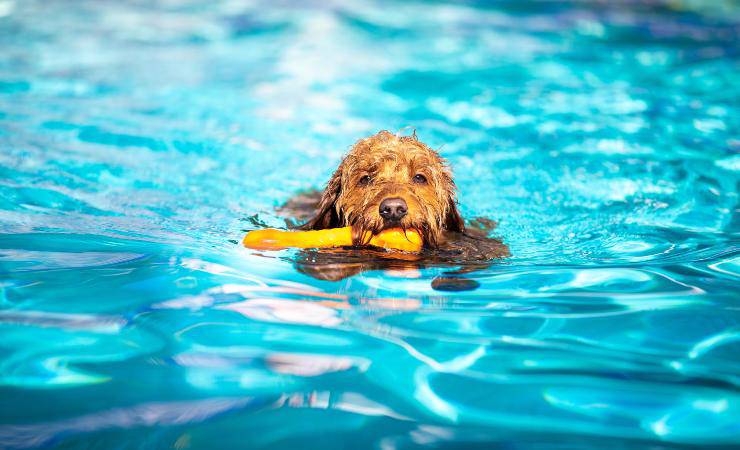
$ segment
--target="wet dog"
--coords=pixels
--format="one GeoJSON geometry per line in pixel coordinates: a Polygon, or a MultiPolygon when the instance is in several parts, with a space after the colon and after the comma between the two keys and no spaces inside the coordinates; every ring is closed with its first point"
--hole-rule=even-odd
{"type": "Polygon", "coordinates": [[[509,255],[508,247],[499,240],[488,236],[495,227],[495,222],[485,219],[477,219],[466,223],[458,212],[455,186],[449,166],[437,152],[419,140],[415,136],[398,136],[384,130],[354,144],[331,177],[324,191],[304,193],[292,199],[279,210],[281,214],[290,218],[293,226],[305,220],[297,229],[314,230],[348,226],[352,227],[354,249],[362,248],[371,252],[349,254],[345,251],[325,250],[303,253],[298,262],[300,270],[318,278],[337,280],[365,270],[422,267],[430,264],[461,265],[471,268],[479,268],[489,262],[509,255]],[[362,239],[368,231],[375,234],[386,228],[418,229],[424,239],[424,250],[421,255],[413,256],[370,249],[362,239]]]}

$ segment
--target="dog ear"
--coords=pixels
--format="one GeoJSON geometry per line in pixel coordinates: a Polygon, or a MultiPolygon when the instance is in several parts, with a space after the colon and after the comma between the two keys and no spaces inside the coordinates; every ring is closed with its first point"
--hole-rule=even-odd
{"type": "Polygon", "coordinates": [[[322,195],[318,205],[318,210],[315,216],[298,228],[302,230],[317,230],[337,227],[340,226],[340,218],[336,206],[336,202],[339,196],[341,189],[341,165],[334,173],[330,179],[322,195]]]}
{"type": "Polygon", "coordinates": [[[465,224],[463,219],[458,211],[454,197],[449,197],[448,202],[448,210],[447,215],[445,221],[445,228],[449,231],[461,232],[461,233],[465,231],[465,224]]]}

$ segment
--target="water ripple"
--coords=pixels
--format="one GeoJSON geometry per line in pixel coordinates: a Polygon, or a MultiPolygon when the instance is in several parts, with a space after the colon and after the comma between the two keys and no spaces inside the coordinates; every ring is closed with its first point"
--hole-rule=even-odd
{"type": "Polygon", "coordinates": [[[735,449],[739,435],[740,344],[738,206],[738,7],[730,1],[530,2],[254,2],[55,2],[0,0],[0,335],[0,448],[343,448],[680,449],[735,449]],[[331,262],[363,269],[340,280],[316,279],[322,261],[295,250],[256,253],[238,245],[246,229],[286,226],[276,210],[296,193],[322,187],[351,143],[380,129],[401,130],[408,126],[451,163],[463,217],[497,220],[494,234],[510,246],[512,257],[486,265],[462,260],[399,262],[367,252],[345,252],[331,262]]]}

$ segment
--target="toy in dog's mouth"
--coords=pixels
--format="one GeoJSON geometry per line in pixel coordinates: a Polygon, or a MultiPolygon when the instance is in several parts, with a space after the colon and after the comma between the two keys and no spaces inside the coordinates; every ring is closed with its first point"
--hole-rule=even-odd
{"type": "MultiPolygon", "coordinates": [[[[330,248],[352,246],[358,241],[353,238],[353,227],[343,227],[309,231],[285,231],[273,229],[264,229],[248,232],[243,239],[243,245],[248,248],[260,250],[277,250],[287,248],[330,248]]],[[[414,229],[405,229],[393,227],[385,229],[377,233],[365,232],[360,241],[365,245],[388,249],[414,253],[420,252],[423,246],[423,240],[419,232],[414,229]]]]}
{"type": "Polygon", "coordinates": [[[342,205],[338,226],[350,226],[353,231],[353,242],[357,245],[365,245],[369,235],[377,235],[385,231],[394,229],[407,230],[413,230],[421,236],[425,246],[435,247],[440,240],[445,226],[443,217],[438,217],[438,211],[433,205],[427,204],[407,192],[399,193],[395,191],[388,192],[384,191],[382,195],[373,197],[358,205],[342,205]]]}

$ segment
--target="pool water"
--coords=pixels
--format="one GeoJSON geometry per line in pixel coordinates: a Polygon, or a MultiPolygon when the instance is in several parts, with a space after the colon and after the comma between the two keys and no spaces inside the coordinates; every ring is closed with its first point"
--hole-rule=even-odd
{"type": "Polygon", "coordinates": [[[733,2],[365,2],[244,2],[168,1],[152,7],[149,2],[0,0],[0,448],[318,448],[686,449],[735,448],[740,440],[740,139],[740,12],[733,2]],[[318,280],[297,269],[298,251],[256,252],[237,245],[246,230],[285,223],[274,210],[302,189],[321,188],[351,143],[384,128],[395,132],[408,126],[451,161],[463,216],[492,218],[513,256],[465,275],[472,290],[433,290],[432,283],[454,268],[440,266],[366,271],[339,281],[318,280]]]}

